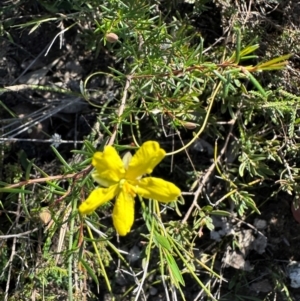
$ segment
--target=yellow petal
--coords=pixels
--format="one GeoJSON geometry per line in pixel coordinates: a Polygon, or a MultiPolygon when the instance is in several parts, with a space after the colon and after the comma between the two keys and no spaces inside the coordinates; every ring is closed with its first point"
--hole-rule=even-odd
{"type": "Polygon", "coordinates": [[[126,193],[125,189],[122,189],[116,200],[116,202],[114,208],[112,218],[113,216],[113,223],[116,230],[120,236],[125,236],[130,230],[133,224],[134,220],[134,199],[131,194],[127,193],[126,193]]]}
{"type": "Polygon", "coordinates": [[[129,164],[128,169],[126,173],[126,178],[132,180],[137,178],[145,174],[150,174],[153,170],[156,165],[160,163],[165,156],[165,151],[159,147],[159,143],[152,141],[146,141],[141,147],[135,154],[131,160],[129,164]]]}
{"type": "Polygon", "coordinates": [[[96,168],[96,172],[93,175],[94,179],[100,184],[104,186],[108,186],[116,183],[125,176],[125,170],[124,165],[122,161],[114,147],[110,146],[106,146],[103,152],[96,152],[93,157],[92,161],[92,165],[96,168]]]}
{"type": "Polygon", "coordinates": [[[110,173],[109,170],[108,170],[101,172],[101,174],[100,176],[97,170],[95,170],[94,172],[93,170],[92,176],[95,182],[96,181],[100,186],[107,187],[117,184],[118,182],[115,181],[109,178],[110,177],[110,173]]]}
{"type": "Polygon", "coordinates": [[[159,178],[149,177],[147,177],[140,180],[138,185],[139,185],[136,189],[136,193],[145,198],[154,199],[161,202],[167,203],[173,201],[174,201],[178,198],[181,193],[180,189],[175,185],[172,183],[159,178]]]}
{"type": "Polygon", "coordinates": [[[80,205],[78,211],[82,214],[90,214],[94,212],[98,207],[111,200],[117,195],[119,189],[118,185],[114,185],[108,188],[98,188],[92,191],[87,199],[80,205]]]}

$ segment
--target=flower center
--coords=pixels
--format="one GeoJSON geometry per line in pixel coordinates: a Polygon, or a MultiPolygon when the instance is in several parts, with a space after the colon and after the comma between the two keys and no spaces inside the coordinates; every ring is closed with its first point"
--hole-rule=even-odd
{"type": "Polygon", "coordinates": [[[120,179],[119,185],[120,189],[124,190],[126,194],[128,194],[132,196],[133,197],[137,196],[135,191],[134,186],[129,183],[128,182],[126,179],[122,179],[121,181],[120,179]]]}

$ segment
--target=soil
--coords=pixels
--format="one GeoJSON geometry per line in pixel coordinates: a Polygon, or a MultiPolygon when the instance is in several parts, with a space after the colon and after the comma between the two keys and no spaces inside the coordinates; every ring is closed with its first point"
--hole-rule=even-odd
{"type": "MultiPolygon", "coordinates": [[[[97,71],[108,72],[110,67],[121,68],[105,47],[100,47],[98,54],[82,44],[82,31],[75,27],[68,30],[54,41],[54,37],[63,29],[50,22],[41,25],[32,32],[28,29],[9,28],[10,40],[5,36],[0,36],[0,87],[15,87],[15,91],[1,94],[1,102],[18,116],[26,120],[41,108],[50,117],[37,122],[36,126],[29,130],[18,122],[14,124],[9,120],[13,117],[0,106],[0,122],[2,138],[15,137],[24,139],[24,141],[8,141],[2,146],[4,154],[0,166],[0,178],[6,182],[10,176],[4,166],[9,163],[18,161],[23,155],[29,159],[35,159],[35,164],[52,175],[59,166],[54,161],[55,157],[48,144],[39,142],[50,138],[57,133],[62,139],[73,142],[60,145],[60,154],[68,159],[72,158],[71,150],[79,148],[82,140],[88,135],[96,120],[98,110],[80,100],[80,83],[89,75],[97,71]],[[48,85],[68,89],[74,92],[73,96],[41,90],[22,89],[21,84],[48,85]],[[6,134],[17,127],[24,131],[18,135],[6,134]],[[62,107],[62,103],[71,102],[70,106],[62,107]]],[[[288,289],[291,300],[300,300],[300,288],[293,288],[287,275],[289,264],[293,261],[300,262],[300,225],[293,217],[291,206],[293,198],[283,194],[280,199],[279,194],[275,199],[259,200],[263,206],[258,204],[261,215],[253,214],[241,222],[236,217],[227,220],[233,230],[228,236],[228,241],[218,242],[211,238],[209,231],[204,233],[204,237],[198,240],[196,248],[218,253],[215,265],[216,271],[223,277],[223,281],[214,282],[213,289],[220,292],[220,300],[287,300],[279,290],[288,289]],[[260,234],[266,237],[268,243],[259,251],[251,246],[245,246],[245,254],[239,254],[232,260],[233,250],[228,249],[231,245],[232,237],[238,237],[238,233],[251,229],[251,239],[256,239],[260,234]],[[257,219],[266,225],[258,230],[256,223],[257,219]],[[224,261],[228,251],[230,265],[224,261]]],[[[222,9],[218,6],[214,12],[206,14],[205,18],[192,20],[213,42],[221,35],[220,28],[215,22],[221,22],[222,9]],[[210,30],[205,30],[210,23],[210,30]]],[[[96,76],[89,84],[89,89],[102,90],[94,99],[100,107],[110,94],[117,95],[120,87],[106,76],[96,76]]],[[[191,279],[187,278],[185,290],[187,300],[205,300],[201,297],[197,298],[200,289],[191,279]]],[[[7,11],[4,19],[9,20],[21,15],[37,14],[36,7],[24,5],[14,12],[7,11]]],[[[150,287],[148,300],[165,300],[163,289],[156,291],[150,287]]],[[[121,277],[116,280],[115,289],[123,293],[128,287],[128,282],[122,281],[121,277]]],[[[109,296],[103,287],[98,300],[109,300],[109,296]]],[[[0,218],[0,229],[6,228],[5,219],[0,218]]],[[[6,283],[2,281],[0,285],[4,291],[6,283]]],[[[97,294],[91,282],[92,289],[97,294]]],[[[273,14],[274,19],[279,17],[273,14]]],[[[140,264],[139,260],[134,265],[140,264]]],[[[134,247],[134,243],[128,245],[134,247]]],[[[68,26],[67,21],[64,26],[68,26]]]]}

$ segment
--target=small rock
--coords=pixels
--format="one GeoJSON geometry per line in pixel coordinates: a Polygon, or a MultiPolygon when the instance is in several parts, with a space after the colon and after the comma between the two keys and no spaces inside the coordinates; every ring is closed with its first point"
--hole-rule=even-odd
{"type": "Polygon", "coordinates": [[[130,264],[131,263],[136,262],[140,257],[141,252],[139,248],[136,245],[134,246],[130,249],[128,253],[127,258],[130,264]]]}
{"type": "Polygon", "coordinates": [[[82,73],[83,69],[78,61],[70,61],[66,63],[66,70],[70,72],[72,76],[74,76],[78,75],[82,73]]]}
{"type": "Polygon", "coordinates": [[[246,271],[250,271],[253,269],[250,264],[248,260],[245,260],[244,255],[240,252],[232,250],[230,249],[232,248],[228,248],[225,255],[222,260],[223,264],[224,262],[226,266],[230,266],[236,269],[238,269],[246,271]]]}
{"type": "Polygon", "coordinates": [[[267,246],[267,241],[268,243],[267,237],[261,234],[259,234],[256,239],[252,242],[251,247],[251,248],[257,252],[257,253],[262,254],[264,253],[267,246]]]}
{"type": "Polygon", "coordinates": [[[287,267],[287,274],[291,281],[291,282],[290,286],[293,288],[300,288],[300,263],[295,261],[293,261],[289,263],[287,267]]]}
{"type": "Polygon", "coordinates": [[[266,229],[267,228],[267,224],[266,220],[256,218],[254,221],[254,225],[257,229],[261,231],[262,230],[266,229]]]}
{"type": "Polygon", "coordinates": [[[250,286],[250,289],[257,292],[267,293],[271,291],[272,289],[272,287],[270,283],[267,279],[264,279],[264,280],[252,283],[250,286]]]}
{"type": "Polygon", "coordinates": [[[158,290],[154,287],[150,287],[149,292],[149,294],[153,296],[157,294],[158,290]]]}
{"type": "Polygon", "coordinates": [[[128,282],[124,274],[119,271],[117,271],[116,274],[115,280],[118,285],[123,286],[127,285],[128,283],[128,282]]]}

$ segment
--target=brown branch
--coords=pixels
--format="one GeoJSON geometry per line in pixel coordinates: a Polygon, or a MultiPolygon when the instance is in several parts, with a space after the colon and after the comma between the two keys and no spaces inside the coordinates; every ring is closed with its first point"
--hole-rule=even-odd
{"type": "Polygon", "coordinates": [[[113,145],[116,137],[119,126],[119,120],[123,113],[125,108],[128,91],[129,88],[132,80],[132,75],[128,75],[126,79],[126,83],[124,89],[123,94],[118,112],[118,118],[119,118],[118,122],[114,127],[112,135],[109,140],[108,143],[108,145],[113,145]]]}
{"type": "Polygon", "coordinates": [[[220,163],[222,158],[226,151],[233,129],[235,123],[239,114],[239,110],[236,114],[235,118],[230,121],[230,128],[224,145],[220,152],[219,156],[217,158],[208,169],[204,176],[201,179],[198,188],[194,194],[194,198],[192,203],[184,217],[182,221],[183,224],[187,221],[193,210],[196,207],[200,208],[198,204],[198,199],[205,185],[206,185],[210,178],[216,166],[216,165],[220,163]]]}
{"type": "MultiPolygon", "coordinates": [[[[65,175],[61,175],[51,176],[43,178],[35,179],[31,179],[27,180],[14,184],[3,187],[2,188],[7,189],[15,188],[32,184],[45,182],[53,180],[61,180],[73,178],[76,179],[82,177],[91,171],[93,167],[90,164],[88,167],[79,172],[65,175]]],[[[1,191],[1,187],[0,190],[1,191]]]]}

